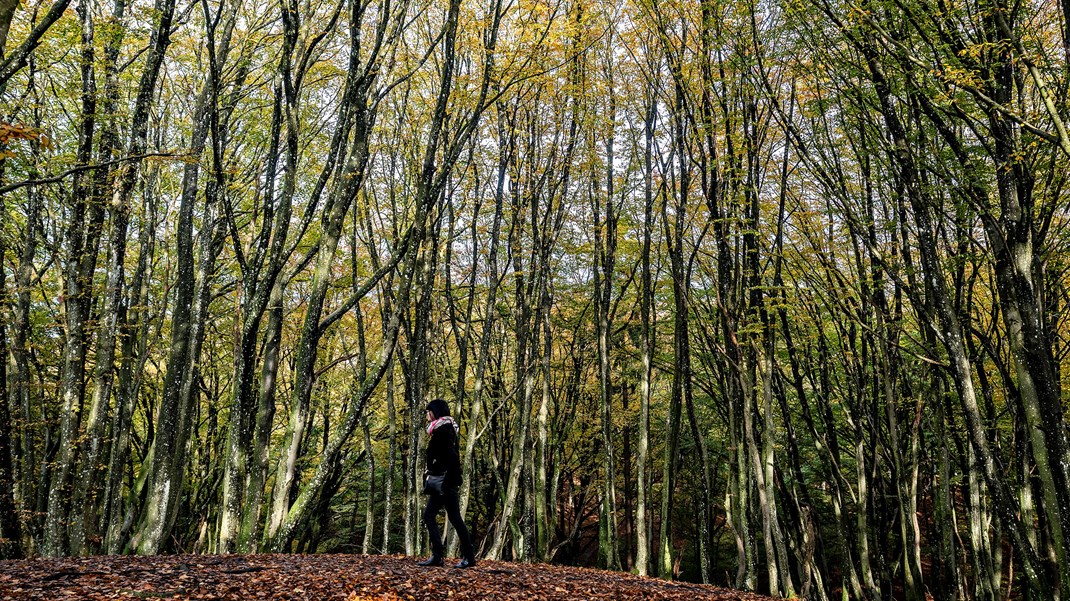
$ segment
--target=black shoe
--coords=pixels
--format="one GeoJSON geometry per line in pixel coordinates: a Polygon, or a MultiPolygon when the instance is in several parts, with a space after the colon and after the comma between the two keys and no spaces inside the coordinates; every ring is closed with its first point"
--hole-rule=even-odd
{"type": "Polygon", "coordinates": [[[425,560],[418,562],[417,561],[417,565],[425,567],[438,567],[443,566],[443,561],[441,557],[437,555],[433,555],[425,560]]]}
{"type": "Polygon", "coordinates": [[[460,562],[454,565],[453,568],[464,569],[475,566],[477,562],[474,558],[463,558],[460,562]]]}

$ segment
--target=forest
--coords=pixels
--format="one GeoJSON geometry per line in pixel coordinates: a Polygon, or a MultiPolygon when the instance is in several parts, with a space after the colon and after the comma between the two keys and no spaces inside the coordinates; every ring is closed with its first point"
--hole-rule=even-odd
{"type": "Polygon", "coordinates": [[[1070,363],[1070,0],[265,0],[0,0],[0,558],[179,553],[425,553],[428,541],[420,522],[425,404],[445,398],[460,422],[461,505],[482,558],[598,567],[805,599],[1053,600],[1070,598],[1070,451],[1061,366],[1070,363]]]}

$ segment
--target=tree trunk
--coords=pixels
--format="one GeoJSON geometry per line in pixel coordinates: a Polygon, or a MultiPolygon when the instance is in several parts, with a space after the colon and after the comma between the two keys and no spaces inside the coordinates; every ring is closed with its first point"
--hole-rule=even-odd
{"type": "Polygon", "coordinates": [[[614,202],[614,157],[615,101],[610,78],[609,118],[610,132],[605,144],[606,150],[606,177],[605,222],[601,218],[601,200],[598,194],[594,194],[594,290],[596,313],[596,333],[598,340],[599,382],[601,413],[602,442],[604,455],[603,471],[602,514],[604,521],[600,525],[600,548],[602,565],[608,569],[620,570],[620,563],[617,542],[619,529],[617,519],[615,451],[613,432],[613,421],[611,367],[612,340],[611,335],[611,317],[614,273],[617,241],[617,217],[614,202]]]}
{"type": "MultiPolygon", "coordinates": [[[[284,439],[285,446],[277,468],[270,515],[266,536],[275,539],[290,510],[293,491],[298,485],[296,470],[305,429],[309,425],[311,399],[319,341],[323,333],[320,324],[324,303],[332,279],[330,271],[340,239],[341,229],[356,192],[360,187],[367,161],[367,137],[354,140],[343,174],[336,180],[329,204],[330,210],[323,218],[323,233],[319,244],[307,306],[295,359],[295,381],[290,415],[284,439]]],[[[365,108],[361,103],[366,102],[366,96],[362,92],[354,100],[353,108],[364,115],[365,108]]],[[[362,123],[358,129],[367,133],[370,124],[362,123]]],[[[349,90],[357,87],[357,81],[347,83],[349,90]]],[[[344,121],[339,124],[339,128],[348,128],[344,121]]],[[[351,79],[356,77],[355,69],[351,69],[351,79]]],[[[347,92],[348,97],[355,92],[347,92]]]]}
{"type": "Polygon", "coordinates": [[[249,553],[257,550],[267,475],[269,467],[270,441],[273,420],[276,410],[276,391],[277,387],[284,305],[284,293],[287,282],[284,278],[275,281],[268,307],[268,320],[264,335],[264,347],[257,408],[251,464],[245,488],[244,510],[238,544],[238,552],[249,553]]]}
{"type": "MultiPolygon", "coordinates": [[[[109,441],[103,440],[109,417],[115,370],[116,334],[120,327],[118,319],[125,286],[125,263],[127,231],[130,219],[132,195],[140,174],[140,162],[134,161],[120,166],[113,172],[109,169],[100,170],[94,188],[98,196],[110,193],[109,212],[111,218],[109,236],[110,243],[107,262],[107,280],[101,313],[102,317],[97,337],[97,362],[93,395],[87,418],[87,442],[74,489],[70,531],[71,551],[82,555],[99,549],[98,527],[100,500],[92,497],[100,487],[103,475],[97,467],[109,441]]],[[[140,79],[131,120],[130,136],[124,148],[120,148],[118,125],[114,117],[119,104],[118,58],[124,35],[109,35],[105,51],[105,99],[102,113],[107,116],[101,135],[98,162],[107,163],[121,150],[132,157],[146,152],[150,112],[156,96],[157,83],[165,52],[170,42],[170,16],[164,14],[158,29],[154,31],[149,55],[140,79]]],[[[115,0],[109,26],[124,33],[125,0],[115,0]]]]}
{"type": "MultiPolygon", "coordinates": [[[[263,452],[256,440],[260,417],[266,409],[254,396],[253,384],[259,329],[265,312],[274,300],[281,304],[281,295],[276,301],[276,283],[284,266],[294,187],[296,159],[293,149],[297,144],[297,131],[287,130],[287,168],[280,198],[274,199],[274,183],[279,152],[279,140],[282,123],[281,90],[276,85],[271,128],[271,140],[265,175],[266,184],[261,211],[263,221],[251,251],[241,254],[250,259],[239,263],[242,268],[240,323],[233,368],[231,409],[227,431],[227,451],[223,480],[223,492],[219,547],[221,552],[231,552],[235,547],[248,549],[252,532],[243,533],[246,511],[256,513],[253,523],[259,523],[259,502],[263,491],[249,491],[247,485],[263,487],[263,480],[252,482],[259,477],[259,457],[249,452],[263,452]]],[[[226,21],[219,61],[224,64],[229,52],[231,33],[235,22],[234,13],[229,13],[226,21]]],[[[283,61],[287,61],[292,48],[285,43],[283,61]]],[[[270,419],[275,413],[272,405],[266,427],[270,429],[270,419]]],[[[266,342],[277,353],[278,343],[266,342]]],[[[331,166],[335,161],[333,153],[326,163],[331,166]]],[[[287,98],[289,112],[294,109],[287,98]]]]}
{"type": "MultiPolygon", "coordinates": [[[[39,434],[39,428],[35,427],[35,405],[32,401],[30,369],[31,353],[29,338],[31,327],[31,283],[35,269],[34,262],[38,245],[37,229],[39,225],[43,201],[41,192],[34,186],[27,189],[26,224],[22,239],[22,250],[15,279],[15,297],[9,347],[15,372],[11,382],[11,400],[15,402],[20,422],[16,430],[18,436],[18,491],[22,507],[33,508],[37,490],[34,477],[38,467],[38,461],[35,442],[39,434]]],[[[39,540],[39,519],[27,519],[26,529],[31,541],[39,540]]],[[[39,145],[35,144],[31,176],[36,177],[36,164],[39,159],[39,145]]],[[[39,127],[39,114],[35,113],[35,124],[39,127]]]]}
{"type": "MultiPolygon", "coordinates": [[[[366,413],[361,420],[361,426],[363,431],[365,451],[367,455],[367,490],[364,527],[364,534],[361,549],[362,554],[369,554],[373,545],[375,520],[374,511],[374,504],[376,491],[375,484],[376,479],[374,453],[368,420],[366,413]]],[[[357,499],[354,497],[354,507],[357,508],[357,499]]],[[[367,374],[363,374],[361,380],[365,378],[367,374]]]]}
{"type": "Polygon", "coordinates": [[[6,43],[11,23],[14,17],[14,14],[19,4],[18,0],[2,0],[0,3],[0,59],[5,55],[6,43]]]}
{"type": "MultiPolygon", "coordinates": [[[[530,439],[531,415],[531,397],[534,387],[534,366],[530,357],[535,354],[530,348],[537,344],[538,335],[531,335],[531,296],[530,289],[535,283],[526,280],[535,279],[533,260],[524,269],[521,256],[523,252],[520,236],[521,225],[515,222],[509,236],[510,252],[513,258],[514,286],[514,321],[516,345],[515,351],[516,411],[512,426],[510,461],[507,473],[501,514],[498,520],[492,545],[486,558],[496,560],[502,558],[507,540],[512,539],[513,561],[522,561],[523,543],[519,523],[514,515],[524,472],[529,463],[525,453],[530,439]]],[[[519,194],[513,192],[513,218],[520,222],[521,208],[519,194]]]]}
{"type": "Polygon", "coordinates": [[[386,396],[388,427],[388,446],[389,450],[388,461],[386,468],[384,498],[383,527],[383,538],[381,548],[382,553],[390,553],[391,549],[390,545],[392,518],[392,503],[397,455],[397,414],[394,401],[394,367],[392,363],[387,372],[386,396]]]}
{"type": "MultiPolygon", "coordinates": [[[[84,397],[84,375],[86,355],[86,324],[92,282],[86,278],[83,266],[90,262],[95,264],[96,246],[92,240],[97,216],[103,212],[94,207],[88,175],[75,174],[71,197],[71,216],[66,235],[64,314],[65,335],[59,396],[61,400],[58,454],[52,470],[52,480],[47,487],[47,509],[41,553],[45,556],[66,555],[69,549],[66,535],[69,497],[68,489],[75,460],[76,442],[84,397]]],[[[94,65],[94,33],[91,0],[83,0],[77,9],[81,26],[81,83],[82,121],[79,134],[78,163],[85,166],[91,162],[95,127],[96,103],[96,87],[94,65]]]]}
{"type": "MultiPolygon", "coordinates": [[[[671,226],[668,204],[669,193],[664,195],[662,206],[663,227],[669,246],[670,264],[672,269],[674,300],[673,330],[674,334],[674,358],[677,364],[674,370],[671,397],[667,418],[666,440],[662,484],[661,528],[659,534],[659,577],[671,579],[674,575],[673,564],[672,515],[678,457],[681,414],[684,401],[684,379],[690,376],[679,362],[684,356],[681,335],[687,329],[687,310],[686,297],[680,291],[688,285],[684,280],[683,227],[688,187],[689,159],[685,150],[685,117],[682,113],[683,91],[678,81],[676,87],[677,106],[674,114],[676,151],[680,165],[678,204],[675,208],[675,224],[671,226]]],[[[704,554],[705,544],[702,538],[708,531],[700,527],[700,549],[704,554]]]]}
{"type": "MultiPolygon", "coordinates": [[[[5,264],[0,260],[0,316],[4,316],[0,321],[0,559],[19,559],[22,555],[22,535],[20,522],[17,515],[14,494],[16,487],[13,460],[13,450],[11,437],[12,429],[7,371],[8,359],[7,319],[5,313],[9,304],[5,264]]],[[[0,195],[0,216],[8,217],[5,199],[0,195]]],[[[0,236],[0,259],[5,256],[6,250],[3,236],[0,236]]]]}
{"type": "Polygon", "coordinates": [[[655,346],[655,331],[652,322],[653,290],[653,277],[651,267],[651,253],[654,219],[653,162],[652,158],[654,131],[657,114],[657,101],[652,91],[648,91],[648,103],[644,125],[644,210],[640,299],[641,309],[641,331],[640,420],[638,438],[636,519],[636,571],[641,576],[649,576],[650,562],[650,535],[648,525],[648,492],[649,480],[647,475],[650,443],[650,408],[652,380],[652,363],[655,346]]]}
{"type": "Polygon", "coordinates": [[[423,408],[430,399],[428,392],[430,353],[430,324],[432,309],[432,296],[437,278],[438,252],[442,211],[442,204],[438,198],[425,200],[434,204],[424,246],[418,251],[415,269],[417,300],[410,320],[408,369],[405,375],[405,393],[410,421],[406,485],[406,553],[410,555],[420,554],[420,512],[423,463],[423,455],[420,451],[425,440],[422,425],[425,412],[423,408]]]}
{"type": "Polygon", "coordinates": [[[462,516],[466,515],[470,497],[474,453],[481,429],[479,420],[483,412],[483,398],[487,366],[497,313],[497,296],[499,285],[499,244],[504,204],[504,195],[508,165],[515,147],[515,135],[501,105],[499,105],[498,124],[499,155],[497,169],[497,182],[494,195],[495,208],[490,234],[490,242],[487,255],[488,270],[486,301],[484,308],[483,326],[476,361],[473,392],[470,398],[468,431],[462,463],[462,472],[468,476],[463,479],[460,494],[460,512],[462,516]]]}
{"type": "Polygon", "coordinates": [[[113,555],[123,552],[130,526],[123,524],[124,515],[130,513],[133,499],[124,500],[122,493],[123,480],[128,467],[133,417],[146,362],[149,358],[149,331],[152,321],[147,307],[153,272],[152,258],[156,243],[155,233],[158,222],[158,208],[155,190],[158,167],[151,167],[144,181],[144,215],[139,238],[139,251],[137,267],[131,280],[130,293],[122,308],[120,339],[122,343],[121,361],[116,389],[116,410],[111,428],[112,435],[107,472],[106,495],[102,513],[104,524],[103,551],[113,555]]]}

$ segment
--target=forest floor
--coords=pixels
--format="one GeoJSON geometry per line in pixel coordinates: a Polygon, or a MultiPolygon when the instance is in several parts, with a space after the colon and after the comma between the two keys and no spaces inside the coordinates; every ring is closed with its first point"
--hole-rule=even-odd
{"type": "Polygon", "coordinates": [[[424,568],[415,565],[416,558],[401,556],[329,555],[186,555],[141,557],[118,556],[0,561],[0,600],[106,600],[139,599],[366,601],[495,600],[628,600],[633,599],[675,601],[764,601],[766,597],[717,587],[667,581],[595,569],[485,561],[465,571],[448,567],[424,568]]]}

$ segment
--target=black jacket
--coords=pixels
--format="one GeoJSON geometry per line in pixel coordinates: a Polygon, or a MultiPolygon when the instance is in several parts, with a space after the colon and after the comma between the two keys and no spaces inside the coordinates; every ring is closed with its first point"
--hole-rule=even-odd
{"type": "Polygon", "coordinates": [[[457,488],[461,484],[462,476],[459,454],[457,433],[451,424],[443,424],[433,431],[428,443],[426,451],[426,468],[428,473],[434,475],[446,475],[444,485],[449,488],[457,488]]]}

